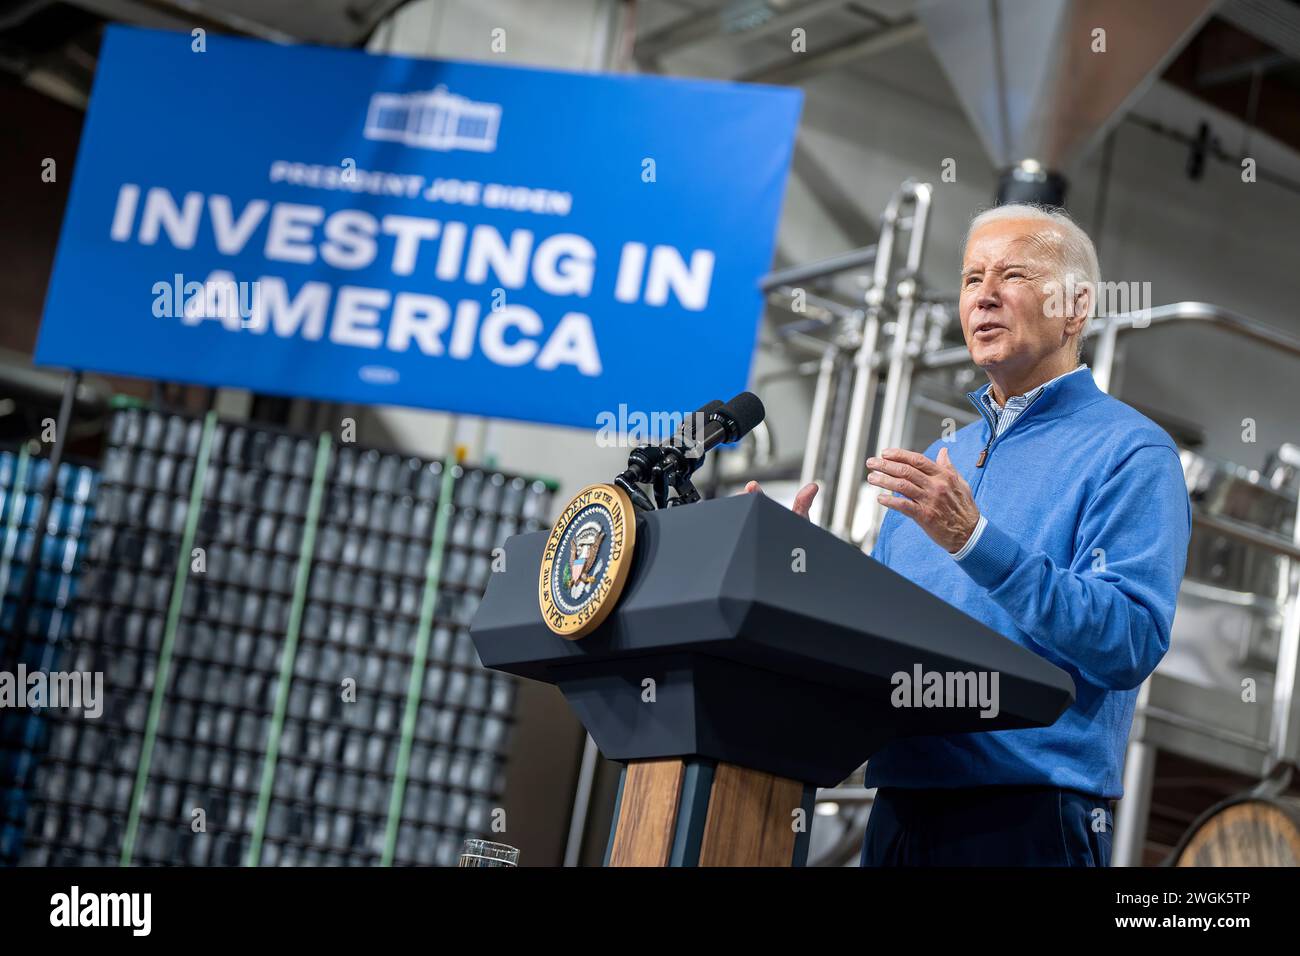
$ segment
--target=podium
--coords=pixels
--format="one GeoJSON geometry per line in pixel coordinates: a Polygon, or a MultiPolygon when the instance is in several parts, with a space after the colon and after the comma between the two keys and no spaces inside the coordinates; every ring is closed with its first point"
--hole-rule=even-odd
{"type": "Polygon", "coordinates": [[[547,533],[518,535],[506,541],[504,570],[493,574],[470,631],[483,666],[556,685],[605,756],[624,765],[606,859],[607,865],[803,865],[816,787],[836,786],[890,739],[905,736],[974,732],[1051,725],[1074,700],[1070,675],[946,603],[858,550],[763,495],[741,495],[638,515],[631,569],[618,605],[598,629],[580,640],[566,640],[546,627],[539,604],[538,575],[547,533]],[[903,679],[931,675],[997,675],[997,714],[976,706],[925,706],[918,697],[896,693],[903,679]]]}

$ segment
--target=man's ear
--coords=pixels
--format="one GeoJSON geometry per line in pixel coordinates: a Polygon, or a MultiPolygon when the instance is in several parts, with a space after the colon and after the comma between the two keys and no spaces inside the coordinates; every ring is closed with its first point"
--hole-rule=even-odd
{"type": "Polygon", "coordinates": [[[1070,313],[1066,318],[1064,330],[1067,335],[1076,335],[1081,333],[1092,311],[1095,293],[1090,283],[1085,282],[1075,287],[1070,313]]]}

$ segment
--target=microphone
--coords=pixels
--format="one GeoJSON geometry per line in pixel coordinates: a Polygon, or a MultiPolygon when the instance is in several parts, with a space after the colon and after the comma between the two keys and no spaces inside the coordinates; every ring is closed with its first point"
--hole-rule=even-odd
{"type": "Polygon", "coordinates": [[[704,423],[703,434],[696,439],[700,446],[698,450],[691,449],[695,463],[691,471],[698,469],[705,453],[720,444],[734,443],[745,436],[765,419],[765,409],[760,399],[751,392],[742,392],[715,410],[704,423]]]}
{"type": "Polygon", "coordinates": [[[674,435],[660,444],[639,446],[630,453],[626,470],[614,479],[614,483],[627,492],[637,510],[655,510],[655,505],[636,485],[651,482],[654,476],[654,468],[662,459],[665,447],[674,443],[693,444],[695,431],[702,428],[712,413],[725,406],[715,398],[687,417],[674,435]]]}
{"type": "Polygon", "coordinates": [[[652,510],[656,507],[636,485],[640,483],[653,484],[657,507],[676,506],[701,500],[689,477],[702,465],[705,454],[718,445],[738,441],[764,420],[765,410],[761,400],[751,392],[742,392],[726,403],[714,400],[693,413],[673,437],[657,445],[640,446],[630,454],[627,470],[615,479],[615,484],[625,489],[638,510],[652,510]],[[677,497],[668,500],[668,487],[677,490],[677,497]]]}

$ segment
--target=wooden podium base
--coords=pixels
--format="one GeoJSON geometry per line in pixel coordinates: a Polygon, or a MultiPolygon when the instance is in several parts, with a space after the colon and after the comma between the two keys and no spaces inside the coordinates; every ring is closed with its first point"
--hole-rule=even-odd
{"type": "Polygon", "coordinates": [[[815,788],[793,780],[734,765],[692,758],[629,761],[622,773],[606,859],[608,866],[802,866],[806,860],[815,788]]]}

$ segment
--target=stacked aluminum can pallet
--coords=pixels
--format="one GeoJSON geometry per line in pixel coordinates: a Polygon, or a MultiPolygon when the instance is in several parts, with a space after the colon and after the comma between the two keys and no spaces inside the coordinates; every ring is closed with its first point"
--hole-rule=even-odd
{"type": "MultiPolygon", "coordinates": [[[[93,515],[98,475],[94,468],[63,462],[59,468],[39,562],[35,588],[21,637],[14,628],[27,576],[32,573],[34,534],[50,463],[25,451],[0,450],[0,669],[17,685],[19,676],[62,667],[73,618],[73,603],[93,515]]],[[[45,747],[49,731],[48,711],[27,706],[26,681],[13,689],[24,698],[0,709],[0,865],[13,865],[21,855],[28,802],[39,755],[45,747]]]]}
{"type": "Polygon", "coordinates": [[[540,481],[432,461],[253,426],[131,408],[113,414],[96,519],[71,655],[78,669],[104,672],[107,701],[99,720],[53,714],[49,752],[38,773],[28,824],[25,863],[188,865],[454,865],[463,838],[489,833],[500,794],[515,693],[512,679],[480,668],[467,629],[491,569],[492,553],[510,534],[543,527],[552,491],[540,481]]]}

